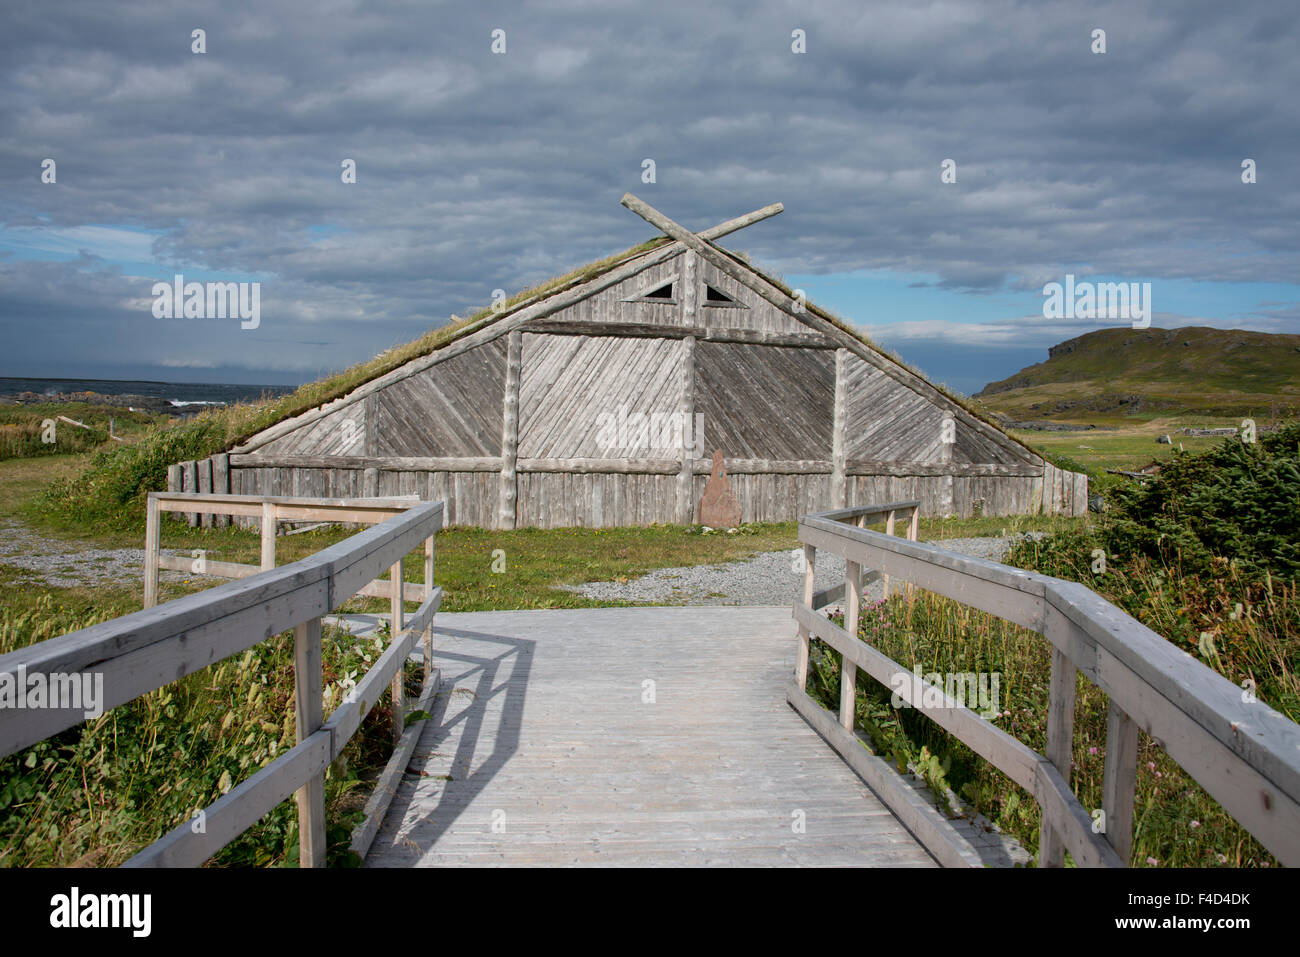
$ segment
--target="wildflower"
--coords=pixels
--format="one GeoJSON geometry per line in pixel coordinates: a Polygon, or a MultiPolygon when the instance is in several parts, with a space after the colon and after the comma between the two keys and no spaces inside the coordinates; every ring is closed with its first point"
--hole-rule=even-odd
{"type": "Polygon", "coordinates": [[[1192,820],[1189,825],[1192,829],[1196,829],[1200,827],[1200,822],[1196,820],[1192,820]]]}
{"type": "Polygon", "coordinates": [[[1149,866],[1158,866],[1159,863],[1157,859],[1149,856],[1146,861],[1149,866]]]}
{"type": "Polygon", "coordinates": [[[1098,754],[1098,748],[1094,746],[1088,748],[1088,754],[1094,756],[1098,754]]]}
{"type": "Polygon", "coordinates": [[[1155,764],[1153,761],[1149,761],[1146,766],[1148,770],[1155,771],[1155,764]]]}
{"type": "Polygon", "coordinates": [[[1219,863],[1223,864],[1227,863],[1228,859],[1226,855],[1220,853],[1216,853],[1216,858],[1219,863]]]}

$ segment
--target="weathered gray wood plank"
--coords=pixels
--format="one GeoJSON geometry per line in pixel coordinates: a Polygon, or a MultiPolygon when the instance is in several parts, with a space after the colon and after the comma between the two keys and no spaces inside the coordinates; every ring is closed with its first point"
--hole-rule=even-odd
{"type": "Polygon", "coordinates": [[[933,866],[933,859],[784,699],[796,656],[788,607],[593,609],[439,615],[434,658],[445,682],[407,775],[366,861],[367,866],[452,865],[851,865],[933,866]]]}

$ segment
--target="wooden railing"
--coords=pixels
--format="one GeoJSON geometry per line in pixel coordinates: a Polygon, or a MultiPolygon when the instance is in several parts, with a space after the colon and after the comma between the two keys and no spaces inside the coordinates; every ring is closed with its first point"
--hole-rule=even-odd
{"type": "MultiPolygon", "coordinates": [[[[345,499],[223,494],[152,492],[147,499],[144,573],[144,608],[154,607],[157,599],[159,569],[176,570],[234,579],[249,577],[275,567],[277,527],[281,521],[375,524],[402,513],[420,500],[415,495],[384,498],[357,498],[345,499]],[[201,557],[202,572],[195,572],[195,558],[160,554],[160,514],[169,512],[189,515],[236,516],[260,520],[260,565],[216,561],[201,557]]],[[[402,596],[404,601],[424,601],[432,584],[432,564],[433,546],[431,537],[426,549],[425,584],[405,583],[402,596]]],[[[391,584],[380,579],[364,584],[357,594],[368,597],[390,597],[391,584]]]]}
{"type": "Polygon", "coordinates": [[[863,526],[916,503],[891,503],[804,516],[798,528],[806,563],[803,599],[793,607],[799,625],[796,676],[787,698],[851,764],[865,752],[854,733],[856,674],[859,669],[880,681],[1031,794],[1042,809],[1039,866],[1062,866],[1066,849],[1079,866],[1128,866],[1131,860],[1138,729],[1145,731],[1228,812],[1286,866],[1300,865],[1300,727],[1082,585],[844,524],[853,519],[863,526]],[[1040,754],[863,641],[857,630],[865,569],[895,577],[1037,632],[1050,643],[1052,659],[1045,754],[1040,754]],[[1069,787],[1077,671],[1109,696],[1101,815],[1089,814],[1069,787]],[[843,656],[839,725],[806,692],[811,638],[820,639],[843,656]],[[817,549],[845,558],[846,582],[838,592],[813,593],[817,549]],[[837,626],[816,609],[844,597],[845,627],[837,626]]]}
{"type": "MultiPolygon", "coordinates": [[[[359,516],[380,507],[393,513],[385,521],[304,559],[24,648],[0,657],[0,674],[14,680],[42,674],[53,687],[53,676],[102,676],[102,706],[105,712],[293,628],[298,743],[202,811],[202,828],[184,822],[129,860],[126,866],[198,866],[292,794],[298,802],[300,865],[321,867],[326,859],[324,776],[388,685],[392,693],[394,731],[399,753],[410,750],[415,726],[404,736],[403,663],[423,635],[425,684],[419,700],[423,709],[438,684],[432,664],[433,617],[441,602],[441,589],[433,586],[433,540],[442,523],[443,503],[336,500],[334,515],[351,506],[359,516]],[[323,720],[320,620],[374,580],[385,569],[391,569],[391,643],[327,720],[323,720]],[[419,609],[405,621],[400,593],[402,557],[424,544],[425,593],[419,609]]],[[[79,706],[0,710],[0,759],[87,720],[79,706]]],[[[363,854],[392,791],[383,791],[388,772],[366,810],[369,827],[354,835],[353,847],[363,854]]],[[[207,511],[245,506],[241,496],[190,496],[184,500],[207,511]]],[[[180,496],[150,495],[149,509],[155,554],[158,510],[180,496]]]]}

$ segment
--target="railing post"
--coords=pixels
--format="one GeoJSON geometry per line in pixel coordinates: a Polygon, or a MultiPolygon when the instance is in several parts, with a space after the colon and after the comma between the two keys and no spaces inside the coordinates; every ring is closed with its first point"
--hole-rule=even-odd
{"type": "MultiPolygon", "coordinates": [[[[295,627],[295,686],[297,743],[301,743],[322,726],[323,721],[321,651],[321,621],[318,617],[295,627]]],[[[324,867],[326,863],[325,780],[323,771],[294,793],[298,811],[299,830],[300,868],[324,867]]]]}
{"type": "MultiPolygon", "coordinates": [[[[896,515],[895,510],[891,509],[887,514],[885,534],[892,536],[895,534],[895,519],[896,515]]],[[[883,598],[889,599],[891,592],[891,582],[889,574],[882,574],[883,598]]]]}
{"type": "Polygon", "coordinates": [[[1131,864],[1133,823],[1137,756],[1137,725],[1112,699],[1108,709],[1103,791],[1103,832],[1107,840],[1125,865],[1131,864]]]}
{"type": "MultiPolygon", "coordinates": [[[[434,536],[430,535],[425,542],[424,575],[426,600],[431,596],[434,586],[434,551],[435,543],[434,536]]],[[[426,683],[430,680],[433,670],[433,650],[432,646],[433,626],[433,617],[431,614],[423,636],[424,656],[424,679],[426,683]]]]}
{"type": "MultiPolygon", "coordinates": [[[[391,567],[390,640],[395,641],[399,633],[403,630],[404,622],[402,561],[400,559],[391,567]]],[[[390,685],[392,706],[393,734],[394,744],[399,742],[404,729],[405,696],[404,691],[404,663],[399,667],[390,685]]]]}
{"type": "Polygon", "coordinates": [[[273,569],[275,565],[275,556],[276,546],[275,541],[277,520],[276,515],[276,504],[270,501],[263,501],[260,535],[261,545],[261,553],[260,566],[263,571],[273,569]]]}
{"type": "MultiPolygon", "coordinates": [[[[844,627],[853,640],[857,640],[861,600],[861,575],[858,563],[850,560],[846,562],[845,583],[845,614],[844,627]]],[[[855,723],[856,697],[856,681],[857,665],[846,655],[842,655],[840,714],[840,724],[852,733],[855,723]]]]}
{"type": "MultiPolygon", "coordinates": [[[[918,541],[919,535],[919,513],[920,507],[919,503],[912,507],[910,520],[907,534],[907,538],[911,541],[918,541]]],[[[914,589],[913,582],[906,582],[905,591],[906,598],[910,601],[913,597],[914,589]]]]}
{"type": "Polygon", "coordinates": [[[146,516],[146,534],[144,564],[144,587],[143,608],[151,608],[156,605],[159,576],[160,544],[160,510],[157,498],[152,494],[147,497],[146,516]]]}
{"type": "MultiPolygon", "coordinates": [[[[796,669],[796,683],[801,690],[806,690],[810,651],[810,635],[807,627],[800,623],[798,631],[799,642],[796,669]]],[[[811,610],[813,602],[816,548],[806,543],[803,547],[805,568],[804,575],[803,604],[811,610]]]]}
{"type": "MultiPolygon", "coordinates": [[[[1049,710],[1044,754],[1060,773],[1067,785],[1071,777],[1072,744],[1076,691],[1076,668],[1063,652],[1054,647],[1052,651],[1052,661],[1049,691],[1049,710]]],[[[1039,867],[1063,867],[1065,849],[1061,832],[1044,814],[1041,822],[1039,867]]]]}

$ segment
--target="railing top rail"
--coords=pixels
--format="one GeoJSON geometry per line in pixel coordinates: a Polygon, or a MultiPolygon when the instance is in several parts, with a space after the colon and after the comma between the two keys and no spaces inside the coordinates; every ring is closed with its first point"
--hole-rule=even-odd
{"type": "Polygon", "coordinates": [[[156,491],[148,493],[148,499],[160,501],[194,502],[206,505],[226,503],[235,504],[257,504],[268,503],[280,505],[300,505],[324,508],[356,509],[369,508],[385,509],[408,508],[422,500],[416,495],[376,497],[335,498],[192,492],[165,492],[156,491]]]}
{"type": "MultiPolygon", "coordinates": [[[[328,613],[442,527],[443,502],[416,502],[400,514],[299,561],[48,640],[0,656],[0,674],[105,674],[102,708],[106,711],[308,620],[328,613]]],[[[79,709],[0,710],[0,758],[86,720],[79,709]]]]}
{"type": "Polygon", "coordinates": [[[907,500],[877,505],[853,506],[820,513],[816,513],[816,517],[824,518],[835,521],[875,514],[884,515],[891,511],[903,511],[918,507],[920,504],[919,500],[907,500]]]}
{"type": "MultiPolygon", "coordinates": [[[[1037,631],[1069,654],[1074,665],[1113,697],[1118,691],[1111,687],[1099,669],[1099,656],[1124,667],[1293,800],[1300,800],[1300,726],[1259,700],[1247,700],[1241,689],[1084,585],[852,526],[831,518],[845,510],[806,515],[799,522],[800,540],[1037,631]]],[[[1131,713],[1143,711],[1136,701],[1124,701],[1131,713]]]]}

